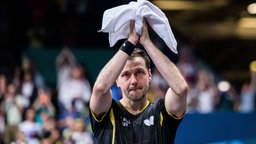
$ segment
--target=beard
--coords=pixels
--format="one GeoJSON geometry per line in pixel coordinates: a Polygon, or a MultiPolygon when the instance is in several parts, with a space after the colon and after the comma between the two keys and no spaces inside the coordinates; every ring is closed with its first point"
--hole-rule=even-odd
{"type": "Polygon", "coordinates": [[[129,100],[134,101],[139,101],[145,98],[146,97],[147,89],[140,88],[134,87],[136,88],[130,88],[128,91],[124,92],[124,94],[129,100]]]}

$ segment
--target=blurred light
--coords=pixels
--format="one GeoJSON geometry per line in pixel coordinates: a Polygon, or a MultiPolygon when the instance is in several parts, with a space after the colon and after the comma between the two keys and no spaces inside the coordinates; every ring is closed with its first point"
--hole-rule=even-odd
{"type": "Polygon", "coordinates": [[[238,23],[238,26],[241,28],[256,28],[256,18],[241,18],[238,23]]]}
{"type": "Polygon", "coordinates": [[[218,89],[222,92],[227,92],[230,88],[230,83],[226,81],[220,81],[218,84],[218,89]]]}
{"type": "Polygon", "coordinates": [[[229,0],[220,0],[202,1],[196,1],[178,0],[152,0],[152,4],[153,3],[161,9],[164,10],[207,10],[216,8],[220,7],[225,6],[229,3],[229,0]]]}
{"type": "Polygon", "coordinates": [[[254,72],[256,72],[256,60],[255,60],[251,62],[250,65],[250,70],[254,72]]]}
{"type": "MultiPolygon", "coordinates": [[[[196,3],[191,2],[179,1],[154,1],[152,2],[160,8],[164,10],[184,10],[191,9],[189,10],[197,9],[198,5],[197,7],[196,3]]],[[[203,8],[205,7],[200,7],[203,8]]]]}
{"type": "Polygon", "coordinates": [[[248,5],[247,9],[248,13],[252,14],[256,14],[256,3],[251,3],[253,4],[248,5]]]}

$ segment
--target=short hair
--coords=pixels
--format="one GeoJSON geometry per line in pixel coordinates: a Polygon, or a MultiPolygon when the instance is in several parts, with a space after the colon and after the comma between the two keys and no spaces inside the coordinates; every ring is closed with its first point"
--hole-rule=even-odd
{"type": "Polygon", "coordinates": [[[140,57],[144,59],[145,63],[147,68],[150,69],[150,59],[146,52],[144,52],[146,51],[140,48],[135,48],[133,52],[129,58],[129,60],[133,59],[135,57],[140,57]]]}

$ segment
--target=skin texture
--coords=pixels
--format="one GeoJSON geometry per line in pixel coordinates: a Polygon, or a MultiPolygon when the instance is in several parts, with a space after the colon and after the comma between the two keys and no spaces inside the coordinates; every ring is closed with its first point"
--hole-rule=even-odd
{"type": "MultiPolygon", "coordinates": [[[[118,87],[122,90],[123,97],[120,101],[127,109],[130,113],[135,114],[140,113],[143,108],[148,102],[146,95],[149,88],[149,84],[152,77],[151,71],[148,67],[147,69],[144,59],[140,57],[135,57],[131,59],[127,59],[130,57],[124,52],[120,50],[116,52],[116,53],[103,68],[99,74],[93,88],[92,94],[90,102],[90,108],[96,117],[108,111],[111,105],[112,101],[112,94],[110,89],[112,85],[116,82],[118,87]]],[[[144,20],[142,34],[140,35],[137,34],[134,29],[134,21],[130,21],[130,32],[127,40],[135,45],[138,42],[140,42],[158,70],[169,85],[169,89],[167,91],[165,95],[165,106],[167,111],[177,117],[181,117],[186,111],[186,102],[188,89],[188,85],[178,69],[175,64],[156,47],[151,40],[149,36],[147,27],[146,20],[144,20]]]]}

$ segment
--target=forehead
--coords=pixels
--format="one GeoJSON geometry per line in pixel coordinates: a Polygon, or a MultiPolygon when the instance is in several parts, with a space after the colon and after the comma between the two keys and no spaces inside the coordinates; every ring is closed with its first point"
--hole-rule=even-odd
{"type": "Polygon", "coordinates": [[[127,60],[127,61],[124,67],[124,70],[138,67],[143,68],[147,69],[146,68],[146,64],[144,59],[140,57],[134,57],[134,58],[127,60]]]}

